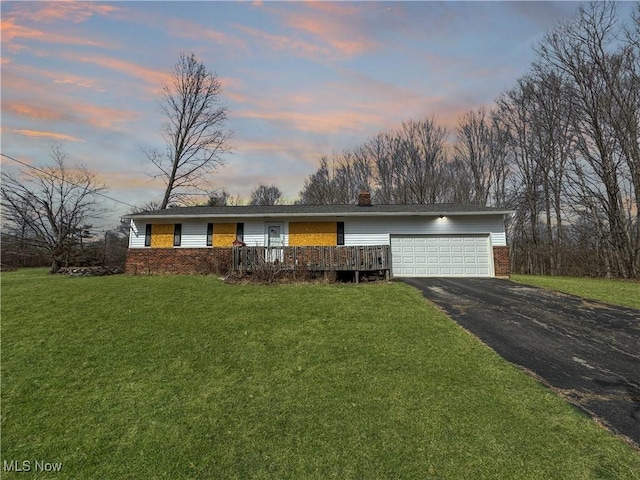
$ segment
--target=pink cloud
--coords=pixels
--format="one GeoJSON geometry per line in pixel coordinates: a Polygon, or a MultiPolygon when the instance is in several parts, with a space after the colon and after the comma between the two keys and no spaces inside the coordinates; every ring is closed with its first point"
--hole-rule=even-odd
{"type": "Polygon", "coordinates": [[[308,42],[282,35],[275,35],[256,29],[242,25],[235,26],[245,33],[258,39],[269,47],[277,51],[287,51],[304,56],[314,57],[321,56],[328,56],[330,52],[327,48],[308,42]]]}
{"type": "Polygon", "coordinates": [[[17,115],[24,116],[37,120],[55,121],[63,119],[63,114],[59,111],[55,109],[43,106],[40,103],[38,106],[22,102],[5,101],[3,104],[3,110],[13,113],[17,115]]]}
{"type": "Polygon", "coordinates": [[[158,93],[164,85],[169,83],[171,79],[171,74],[168,70],[166,72],[155,70],[130,62],[111,57],[99,55],[86,56],[66,55],[69,59],[82,62],[95,64],[101,67],[119,72],[143,81],[144,83],[153,94],[158,93]]]}
{"type": "Polygon", "coordinates": [[[117,129],[119,124],[127,123],[139,117],[138,113],[131,111],[113,108],[96,106],[91,104],[81,103],[77,103],[71,107],[71,111],[80,119],[83,119],[88,124],[101,129],[117,129]]]}
{"type": "Polygon", "coordinates": [[[129,122],[137,118],[139,114],[132,111],[106,107],[101,107],[89,104],[77,102],[59,105],[55,104],[46,104],[41,102],[36,105],[22,101],[15,102],[11,101],[3,102],[3,109],[8,112],[35,120],[49,122],[53,121],[75,123],[81,125],[88,125],[103,129],[116,129],[118,124],[129,122]]]}
{"type": "Polygon", "coordinates": [[[248,46],[243,39],[220,31],[205,27],[199,24],[182,19],[172,18],[167,21],[169,31],[172,35],[194,40],[209,40],[221,45],[223,45],[246,51],[248,46]]]}
{"type": "Polygon", "coordinates": [[[345,2],[310,1],[308,1],[304,4],[308,7],[322,12],[337,16],[354,16],[360,14],[361,12],[360,8],[356,6],[356,4],[345,2]]]}
{"type": "Polygon", "coordinates": [[[54,2],[28,2],[13,4],[11,12],[12,15],[38,22],[53,22],[63,20],[69,20],[75,23],[80,23],[85,21],[95,15],[108,15],[122,10],[118,7],[102,3],[94,2],[56,1],[54,2]]]}
{"type": "Polygon", "coordinates": [[[50,78],[52,78],[54,83],[62,85],[68,85],[74,87],[85,88],[100,92],[105,92],[105,88],[98,88],[95,83],[95,79],[91,79],[86,77],[82,77],[65,73],[60,74],[56,73],[52,73],[51,75],[46,75],[50,78]]]}
{"type": "Polygon", "coordinates": [[[345,21],[345,17],[332,15],[331,16],[315,15],[317,16],[301,15],[290,15],[287,21],[288,26],[312,35],[322,43],[330,46],[333,54],[337,53],[341,56],[352,57],[368,51],[375,50],[378,46],[377,42],[368,36],[364,30],[360,32],[353,22],[349,21],[345,21]]]}
{"type": "Polygon", "coordinates": [[[250,140],[249,139],[237,141],[234,145],[239,153],[243,155],[264,154],[274,157],[279,156],[287,152],[295,152],[295,156],[304,160],[317,159],[317,151],[307,143],[289,138],[281,138],[270,141],[250,140]],[[313,150],[312,154],[309,149],[313,150]]]}
{"type": "Polygon", "coordinates": [[[288,51],[310,58],[340,59],[353,57],[362,53],[378,49],[380,46],[375,39],[370,25],[363,21],[363,4],[340,2],[321,2],[299,2],[297,8],[291,8],[291,4],[281,4],[277,2],[267,3],[261,6],[277,16],[282,18],[284,23],[292,33],[287,35],[277,35],[240,26],[238,28],[263,40],[269,47],[281,51],[288,51]]]}
{"type": "Polygon", "coordinates": [[[129,172],[125,173],[109,172],[104,172],[100,175],[110,187],[110,188],[128,190],[126,189],[134,189],[157,188],[158,192],[162,192],[163,183],[161,179],[154,179],[149,176],[143,174],[133,175],[129,172]]]}
{"type": "Polygon", "coordinates": [[[14,132],[28,137],[35,138],[45,138],[62,141],[82,142],[83,141],[75,137],[68,135],[54,132],[42,131],[23,129],[17,129],[12,131],[14,132]]]}
{"type": "Polygon", "coordinates": [[[2,35],[2,41],[6,48],[14,51],[25,47],[18,45],[13,42],[17,39],[23,39],[51,43],[89,46],[102,47],[106,47],[106,44],[84,38],[65,35],[58,33],[52,33],[27,27],[22,25],[16,24],[14,18],[2,19],[1,25],[2,35]]]}
{"type": "Polygon", "coordinates": [[[383,115],[376,115],[359,113],[355,111],[334,111],[319,113],[315,113],[281,110],[247,110],[234,112],[236,117],[257,119],[285,124],[287,128],[299,131],[321,134],[334,134],[343,133],[346,131],[362,131],[363,125],[380,122],[383,115]]]}
{"type": "MultiPolygon", "coordinates": [[[[64,71],[53,71],[35,67],[30,65],[13,63],[6,59],[7,64],[11,63],[10,70],[5,70],[3,77],[3,88],[11,87],[14,90],[29,90],[32,95],[37,91],[46,96],[51,93],[49,84],[40,80],[47,79],[55,84],[82,88],[92,90],[100,93],[107,91],[100,84],[100,79],[77,75],[64,71]],[[37,82],[27,80],[27,76],[32,79],[37,79],[37,82]],[[34,84],[40,85],[37,89],[34,84]]],[[[3,63],[5,63],[5,58],[3,58],[3,63]]]]}

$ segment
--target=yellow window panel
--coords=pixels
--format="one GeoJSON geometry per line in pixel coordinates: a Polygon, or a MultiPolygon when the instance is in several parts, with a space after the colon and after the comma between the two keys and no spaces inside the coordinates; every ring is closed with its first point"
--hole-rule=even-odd
{"type": "Polygon", "coordinates": [[[337,245],[337,222],[289,222],[289,246],[333,246],[337,245]]]}
{"type": "Polygon", "coordinates": [[[236,223],[217,223],[213,225],[213,247],[231,247],[236,239],[236,223]]]}
{"type": "Polygon", "coordinates": [[[174,224],[153,224],[152,227],[151,244],[151,248],[173,248],[174,224]]]}

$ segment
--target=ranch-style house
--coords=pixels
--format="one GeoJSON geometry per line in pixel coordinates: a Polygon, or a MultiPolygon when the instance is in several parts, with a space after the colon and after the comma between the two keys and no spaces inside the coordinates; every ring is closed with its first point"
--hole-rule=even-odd
{"type": "Polygon", "coordinates": [[[178,207],[129,215],[131,227],[126,272],[130,274],[185,273],[208,273],[225,262],[228,270],[250,271],[260,265],[274,264],[284,268],[304,268],[314,270],[354,271],[357,279],[360,272],[382,272],[394,277],[462,276],[473,277],[509,276],[509,255],[503,218],[514,212],[504,209],[462,204],[372,205],[368,193],[361,192],[357,205],[288,205],[262,206],[178,207]]]}

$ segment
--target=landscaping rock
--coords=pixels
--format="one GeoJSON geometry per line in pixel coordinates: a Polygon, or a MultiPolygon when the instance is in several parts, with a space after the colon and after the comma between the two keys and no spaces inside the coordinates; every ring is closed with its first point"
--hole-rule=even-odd
{"type": "Polygon", "coordinates": [[[90,267],[64,267],[60,269],[57,273],[58,275],[79,276],[85,277],[92,276],[101,276],[117,274],[122,274],[124,273],[122,269],[115,267],[95,266],[90,267]]]}

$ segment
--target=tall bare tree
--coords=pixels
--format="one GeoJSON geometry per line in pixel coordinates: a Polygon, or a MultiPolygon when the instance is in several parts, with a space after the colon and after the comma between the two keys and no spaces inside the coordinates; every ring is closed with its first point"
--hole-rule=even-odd
{"type": "Polygon", "coordinates": [[[508,134],[507,150],[511,157],[513,200],[517,210],[514,240],[515,252],[522,253],[523,269],[531,273],[556,274],[559,270],[562,258],[563,225],[566,207],[567,167],[572,151],[572,128],[573,114],[570,94],[561,77],[539,68],[518,80],[518,85],[501,96],[498,102],[499,107],[497,120],[508,134]]]}
{"type": "Polygon", "coordinates": [[[334,154],[330,158],[325,156],[321,158],[319,167],[313,174],[308,177],[300,194],[299,204],[353,204],[357,202],[358,193],[363,190],[370,191],[374,181],[372,167],[369,156],[364,148],[360,147],[353,151],[346,150],[340,154],[334,154]]]}
{"type": "Polygon", "coordinates": [[[217,189],[211,192],[208,197],[206,204],[206,206],[226,206],[230,204],[231,194],[224,188],[220,189],[217,189]]]}
{"type": "Polygon", "coordinates": [[[146,152],[147,157],[157,170],[153,177],[162,179],[166,186],[160,208],[165,209],[170,202],[182,203],[186,194],[195,191],[203,194],[207,176],[224,163],[223,154],[230,151],[229,141],[232,134],[225,127],[228,110],[221,102],[222,86],[217,76],[206,68],[204,64],[193,54],[182,53],[172,72],[171,83],[164,86],[161,107],[165,119],[164,134],[166,149],[164,153],[154,150],[146,152]]]}
{"type": "MultiPolygon", "coordinates": [[[[638,59],[640,50],[632,35],[624,42],[616,5],[612,2],[594,2],[580,8],[577,18],[559,26],[545,37],[537,49],[542,61],[571,85],[576,112],[575,119],[575,145],[582,159],[574,166],[587,196],[599,200],[598,208],[605,212],[605,224],[611,255],[611,262],[618,274],[627,277],[637,277],[640,273],[640,238],[638,205],[640,184],[640,95],[638,91],[638,59]]],[[[586,198],[585,203],[592,201],[586,198]]]]}
{"type": "Polygon", "coordinates": [[[300,204],[315,205],[334,204],[338,203],[334,199],[332,189],[332,185],[330,169],[327,156],[323,156],[320,160],[320,164],[317,170],[308,177],[305,181],[299,197],[296,203],[300,204]]]}
{"type": "Polygon", "coordinates": [[[279,188],[273,185],[268,186],[266,185],[260,185],[252,191],[250,199],[250,205],[276,205],[281,203],[282,195],[283,195],[279,188]]]}
{"type": "Polygon", "coordinates": [[[78,234],[89,219],[98,218],[105,212],[97,197],[107,189],[95,173],[82,166],[69,168],[66,164],[67,156],[60,145],[55,144],[50,151],[53,165],[40,169],[23,169],[18,176],[3,171],[0,189],[4,223],[15,226],[21,233],[21,240],[47,254],[51,260],[51,273],[58,272],[78,238],[78,234]]]}
{"type": "Polygon", "coordinates": [[[499,116],[502,128],[507,132],[507,142],[513,173],[512,177],[513,187],[513,203],[516,207],[516,214],[513,220],[512,250],[515,255],[520,258],[522,263],[517,265],[519,270],[529,273],[540,273],[539,262],[539,253],[543,251],[538,230],[538,218],[541,206],[540,183],[540,171],[537,159],[537,147],[536,140],[532,126],[532,111],[531,90],[526,80],[520,79],[517,86],[503,93],[498,100],[499,116]]]}
{"type": "Polygon", "coordinates": [[[398,181],[396,203],[414,203],[418,204],[433,203],[440,201],[443,195],[444,185],[442,181],[441,168],[446,160],[446,129],[437,125],[434,118],[424,120],[403,122],[401,127],[396,133],[398,140],[397,144],[398,150],[394,156],[393,175],[398,181]]]}
{"type": "Polygon", "coordinates": [[[485,108],[481,108],[476,111],[469,111],[460,118],[457,133],[457,141],[454,148],[454,157],[460,166],[459,175],[467,178],[464,179],[469,188],[468,202],[483,205],[488,203],[491,186],[493,183],[497,167],[497,159],[494,155],[493,148],[493,132],[488,112],[485,108]]]}

